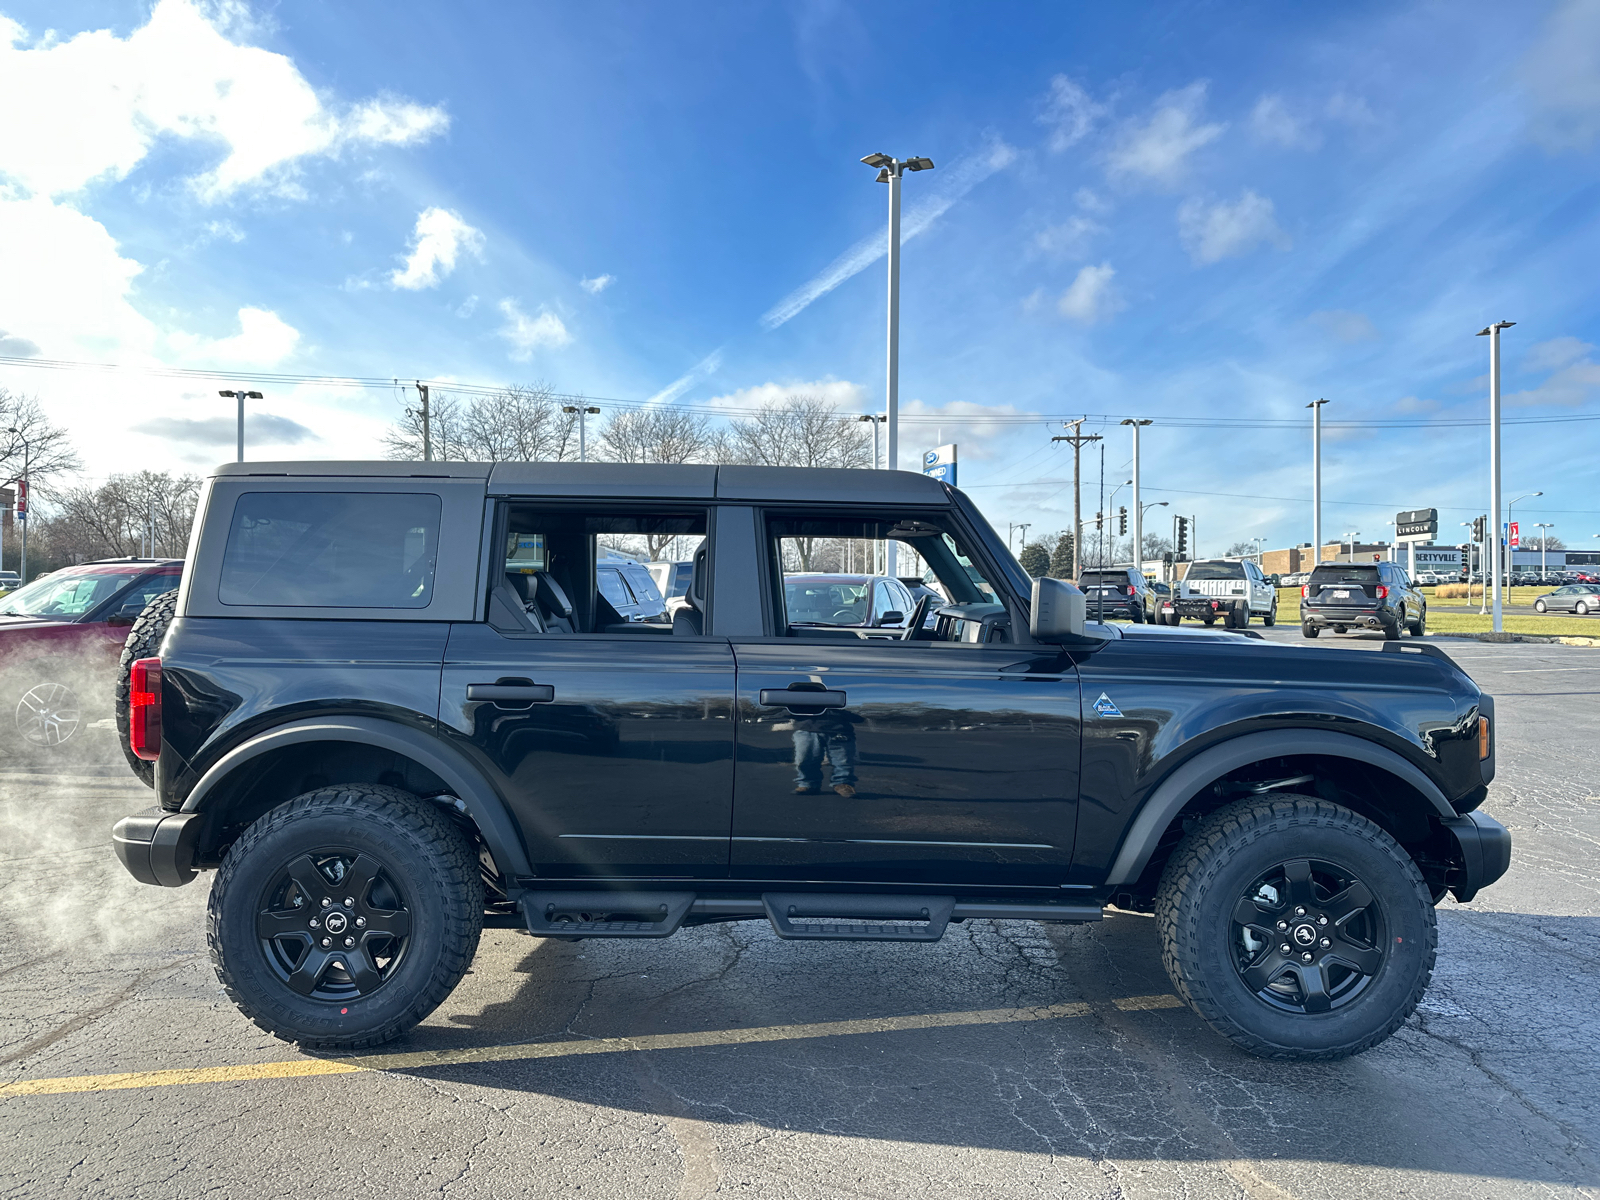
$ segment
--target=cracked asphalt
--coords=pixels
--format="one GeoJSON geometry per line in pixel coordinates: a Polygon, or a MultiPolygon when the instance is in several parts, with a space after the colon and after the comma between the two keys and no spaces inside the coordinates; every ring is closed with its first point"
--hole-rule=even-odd
{"type": "MultiPolygon", "coordinates": [[[[1418,1014],[1383,1047],[1341,1064],[1285,1065],[1245,1057],[1170,1002],[1149,918],[1115,913],[1097,927],[971,921],[934,945],[795,944],[754,923],[690,929],[663,943],[542,942],[508,930],[487,930],[472,973],[421,1029],[385,1050],[412,1052],[596,1039],[637,1039],[630,1050],[0,1099],[0,1195],[24,1197],[576,1196],[677,1197],[1142,1197],[1555,1196],[1600,1194],[1600,768],[1600,649],[1488,644],[1434,638],[1497,697],[1500,774],[1484,807],[1514,831],[1512,872],[1473,903],[1441,905],[1439,970],[1418,1014]],[[718,1032],[878,1019],[894,1027],[745,1042],[718,1032]],[[1010,1020],[1003,1012],[1055,1005],[1067,1016],[1010,1020]],[[917,1015],[981,1014],[984,1021],[917,1023],[917,1015]]],[[[77,754],[43,761],[0,753],[0,1081],[277,1063],[304,1057],[248,1024],[223,997],[203,949],[204,881],[178,891],[140,887],[122,872],[107,844],[111,821],[150,800],[121,763],[109,730],[93,729],[77,754]]],[[[1376,649],[1378,638],[1324,636],[1330,654],[1376,649]]]]}

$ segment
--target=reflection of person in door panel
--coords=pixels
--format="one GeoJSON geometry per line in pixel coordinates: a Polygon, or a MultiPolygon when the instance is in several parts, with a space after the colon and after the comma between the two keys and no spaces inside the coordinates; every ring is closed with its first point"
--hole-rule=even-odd
{"type": "Polygon", "coordinates": [[[795,794],[814,794],[821,790],[822,782],[822,764],[825,757],[831,766],[831,789],[846,798],[855,796],[857,747],[854,725],[863,719],[845,709],[827,709],[814,715],[798,716],[793,723],[794,761],[796,769],[795,794]]]}

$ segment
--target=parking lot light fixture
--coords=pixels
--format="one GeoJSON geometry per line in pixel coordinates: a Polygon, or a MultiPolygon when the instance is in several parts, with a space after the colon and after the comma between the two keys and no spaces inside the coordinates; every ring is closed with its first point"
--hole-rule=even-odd
{"type": "Polygon", "coordinates": [[[1505,547],[1506,560],[1503,564],[1503,574],[1508,580],[1511,573],[1511,548],[1509,542],[1509,525],[1514,515],[1511,510],[1515,503],[1525,499],[1543,496],[1542,490],[1520,495],[1507,503],[1507,521],[1505,547]]]}
{"type": "Polygon", "coordinates": [[[1313,413],[1313,566],[1321,562],[1322,544],[1320,503],[1321,493],[1320,445],[1321,431],[1320,408],[1328,402],[1325,398],[1306,405],[1313,413]]]}
{"type": "Polygon", "coordinates": [[[1354,547],[1357,539],[1360,535],[1358,530],[1353,532],[1347,532],[1343,540],[1348,541],[1350,546],[1347,561],[1354,562],[1354,547]]]}
{"type": "Polygon", "coordinates": [[[1547,574],[1547,550],[1548,530],[1554,527],[1552,523],[1535,523],[1535,527],[1547,532],[1540,535],[1541,567],[1541,578],[1547,574]]]}
{"type": "Polygon", "coordinates": [[[562,406],[562,412],[566,414],[576,414],[579,418],[579,440],[580,462],[586,462],[586,416],[592,414],[597,414],[601,411],[597,406],[562,406]]]}
{"type": "Polygon", "coordinates": [[[1490,526],[1486,533],[1490,553],[1489,572],[1493,590],[1493,631],[1502,632],[1501,556],[1502,552],[1501,524],[1502,520],[1501,500],[1500,369],[1500,332],[1513,326],[1516,322],[1501,320],[1484,328],[1475,336],[1490,336],[1490,526]]]}
{"type": "Polygon", "coordinates": [[[259,400],[264,398],[263,393],[258,391],[236,390],[219,390],[219,395],[224,398],[237,398],[237,461],[242,463],[244,459],[244,403],[246,399],[259,400]]]}

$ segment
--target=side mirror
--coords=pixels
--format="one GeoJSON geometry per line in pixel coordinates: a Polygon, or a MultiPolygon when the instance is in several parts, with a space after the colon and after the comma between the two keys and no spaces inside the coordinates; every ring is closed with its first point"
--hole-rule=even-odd
{"type": "Polygon", "coordinates": [[[1047,643],[1082,640],[1086,639],[1086,599],[1084,593],[1069,581],[1046,577],[1033,580],[1031,600],[1030,634],[1035,641],[1047,643]]]}
{"type": "Polygon", "coordinates": [[[107,625],[113,627],[129,627],[133,625],[146,607],[143,601],[129,601],[107,619],[107,625]]]}
{"type": "Polygon", "coordinates": [[[873,623],[874,627],[898,626],[903,624],[905,620],[905,614],[897,610],[887,610],[873,623]]]}

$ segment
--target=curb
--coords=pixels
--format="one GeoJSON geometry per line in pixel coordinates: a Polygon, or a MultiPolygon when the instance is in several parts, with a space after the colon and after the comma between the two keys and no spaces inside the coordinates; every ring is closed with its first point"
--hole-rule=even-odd
{"type": "Polygon", "coordinates": [[[1600,637],[1523,634],[1506,632],[1462,633],[1435,633],[1430,631],[1425,636],[1429,638],[1449,638],[1499,644],[1508,643],[1557,644],[1581,647],[1600,647],[1600,637]]]}

